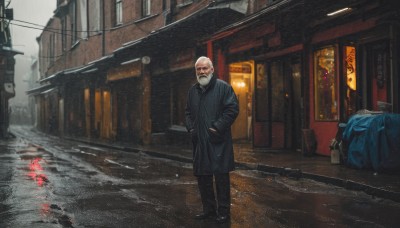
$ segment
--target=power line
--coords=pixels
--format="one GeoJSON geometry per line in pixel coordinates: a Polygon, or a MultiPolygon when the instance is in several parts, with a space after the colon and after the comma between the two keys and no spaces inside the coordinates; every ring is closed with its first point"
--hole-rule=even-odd
{"type": "MultiPolygon", "coordinates": [[[[61,29],[51,28],[41,25],[25,21],[21,20],[13,19],[8,21],[12,21],[24,23],[36,26],[43,28],[44,29],[42,29],[26,26],[23,27],[30,28],[31,28],[44,31],[53,31],[57,33],[61,34],[61,29]]],[[[110,29],[88,30],[70,30],[66,29],[63,31],[68,32],[75,32],[82,33],[86,32],[88,33],[92,33],[109,32],[114,30],[114,28],[110,28],[110,29]]],[[[137,23],[133,20],[122,25],[119,25],[118,28],[121,28],[129,26],[134,24],[137,23]]],[[[149,33],[149,31],[144,30],[139,26],[136,27],[143,31],[149,33]]],[[[2,17],[0,17],[0,19],[6,19],[8,18],[2,17]]],[[[16,25],[18,24],[11,23],[11,24],[16,25]]]]}
{"type": "MultiPolygon", "coordinates": [[[[93,36],[97,36],[99,34],[98,33],[105,32],[109,32],[115,29],[90,30],[83,31],[77,30],[64,30],[53,28],[52,28],[34,23],[29,22],[15,19],[11,19],[13,20],[9,20],[8,26],[10,24],[16,26],[18,26],[31,29],[40,30],[45,32],[49,32],[66,36],[73,37],[75,36],[78,39],[82,40],[93,36]],[[87,33],[87,37],[83,38],[77,35],[77,34],[81,33],[87,33]],[[29,25],[17,24],[12,22],[12,21],[22,23],[28,24],[29,25]],[[96,34],[89,35],[91,34],[89,33],[96,33],[96,34]],[[38,26],[36,27],[32,27],[34,26],[38,26]]],[[[46,59],[57,58],[65,55],[63,54],[56,56],[39,56],[39,58],[46,59]]],[[[130,22],[123,25],[119,26],[119,28],[130,26],[130,25],[135,24],[135,20],[130,22]]],[[[140,26],[136,26],[138,28],[145,32],[149,32],[150,31],[145,31],[140,28],[140,26]]],[[[4,17],[0,17],[0,19],[8,19],[4,17]]]]}
{"type": "Polygon", "coordinates": [[[47,27],[42,25],[41,25],[29,22],[20,20],[13,19],[13,21],[20,22],[32,25],[38,26],[43,28],[47,27]]]}
{"type": "MultiPolygon", "coordinates": [[[[17,26],[33,29],[45,31],[47,31],[47,29],[42,29],[29,26],[22,25],[18,24],[10,23],[11,24],[17,26]]],[[[65,54],[60,54],[62,55],[54,56],[42,56],[38,55],[38,58],[45,59],[51,59],[58,58],[64,55],[65,54]]],[[[52,32],[58,34],[63,34],[56,31],[50,30],[52,32]]],[[[65,35],[69,36],[73,36],[70,34],[65,34],[65,35]]],[[[80,39],[83,39],[79,37],[77,37],[80,39]]]]}
{"type": "MultiPolygon", "coordinates": [[[[11,24],[17,26],[23,27],[26,28],[34,29],[44,31],[51,32],[57,34],[64,35],[68,36],[73,37],[74,35],[69,33],[63,33],[59,31],[61,30],[49,28],[38,28],[30,26],[23,25],[19,24],[11,23],[8,24],[11,24]]],[[[75,35],[77,37],[77,39],[85,39],[85,38],[75,35]]],[[[90,37],[98,35],[97,34],[95,35],[89,35],[86,37],[90,37]]],[[[67,32],[71,32],[73,30],[64,30],[67,32]]],[[[81,33],[85,31],[76,31],[77,33],[81,33]]],[[[100,33],[102,31],[96,31],[100,33]]]]}
{"type": "Polygon", "coordinates": [[[59,33],[58,30],[48,29],[37,28],[29,26],[17,24],[11,22],[8,24],[11,24],[17,26],[28,28],[33,29],[44,31],[50,31],[54,33],[62,34],[63,33],[59,33]]]}
{"type": "MultiPolygon", "coordinates": [[[[19,22],[36,26],[43,28],[41,30],[46,31],[53,31],[58,32],[62,29],[51,28],[41,25],[25,21],[14,19],[13,19],[9,21],[12,21],[19,22]]],[[[114,29],[110,29],[88,30],[69,30],[67,29],[63,31],[70,32],[79,32],[98,33],[103,31],[107,31],[108,32],[113,30],[114,29]]],[[[119,27],[123,27],[128,26],[134,24],[134,21],[130,22],[132,23],[127,23],[124,25],[119,27]]],[[[38,28],[24,26],[22,27],[32,28],[40,30],[40,29],[38,28]]],[[[6,19],[8,18],[2,17],[0,17],[0,19],[6,19]]],[[[14,25],[19,25],[17,24],[16,24],[9,22],[14,25]]]]}

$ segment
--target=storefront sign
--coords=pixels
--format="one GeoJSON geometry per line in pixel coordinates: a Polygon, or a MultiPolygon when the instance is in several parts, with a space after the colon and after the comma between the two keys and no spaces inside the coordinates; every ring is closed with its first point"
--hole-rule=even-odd
{"type": "Polygon", "coordinates": [[[251,66],[247,64],[241,64],[243,65],[230,66],[229,68],[229,72],[232,73],[243,73],[250,74],[251,72],[251,66]]]}
{"type": "Polygon", "coordinates": [[[107,80],[110,81],[114,81],[123,79],[136,77],[140,77],[142,72],[142,64],[140,59],[137,59],[137,60],[124,65],[118,66],[120,67],[111,68],[107,73],[107,80]]]}

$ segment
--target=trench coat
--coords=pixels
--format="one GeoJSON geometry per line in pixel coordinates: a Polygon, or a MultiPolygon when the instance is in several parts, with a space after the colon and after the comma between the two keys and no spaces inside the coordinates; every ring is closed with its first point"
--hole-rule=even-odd
{"type": "Polygon", "coordinates": [[[186,127],[191,134],[193,147],[193,169],[194,175],[209,175],[227,173],[234,170],[234,158],[232,137],[231,130],[231,126],[238,115],[239,111],[238,100],[231,85],[213,76],[209,83],[205,88],[201,88],[198,82],[189,89],[185,111],[186,127]],[[217,130],[217,135],[208,129],[213,128],[217,130]]]}

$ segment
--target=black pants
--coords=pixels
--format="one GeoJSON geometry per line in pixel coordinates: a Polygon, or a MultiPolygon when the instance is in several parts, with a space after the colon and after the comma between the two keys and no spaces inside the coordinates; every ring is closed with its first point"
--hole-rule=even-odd
{"type": "Polygon", "coordinates": [[[212,211],[216,211],[220,215],[224,216],[230,214],[230,178],[229,173],[223,173],[225,174],[205,175],[197,176],[198,184],[199,189],[203,206],[203,212],[207,213],[212,211]],[[217,200],[215,199],[213,179],[215,178],[217,200]]]}

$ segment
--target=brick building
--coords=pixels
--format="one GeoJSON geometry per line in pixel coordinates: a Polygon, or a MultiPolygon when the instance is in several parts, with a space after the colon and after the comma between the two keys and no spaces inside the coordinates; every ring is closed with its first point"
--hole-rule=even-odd
{"type": "Polygon", "coordinates": [[[92,1],[80,0],[59,1],[54,15],[39,38],[41,85],[27,92],[36,97],[39,113],[37,119],[39,129],[55,134],[134,143],[159,143],[180,142],[185,139],[184,120],[184,110],[187,89],[195,82],[193,63],[199,55],[206,55],[213,59],[218,77],[231,83],[239,98],[240,114],[233,127],[233,136],[236,141],[251,143],[255,146],[279,149],[304,149],[302,129],[310,129],[315,132],[318,145],[315,152],[325,155],[329,154],[329,143],[336,131],[338,122],[345,121],[359,109],[378,110],[377,101],[392,103],[392,112],[399,112],[399,56],[399,11],[394,0],[375,1],[357,0],[346,1],[286,0],[139,0],[92,1]]]}

